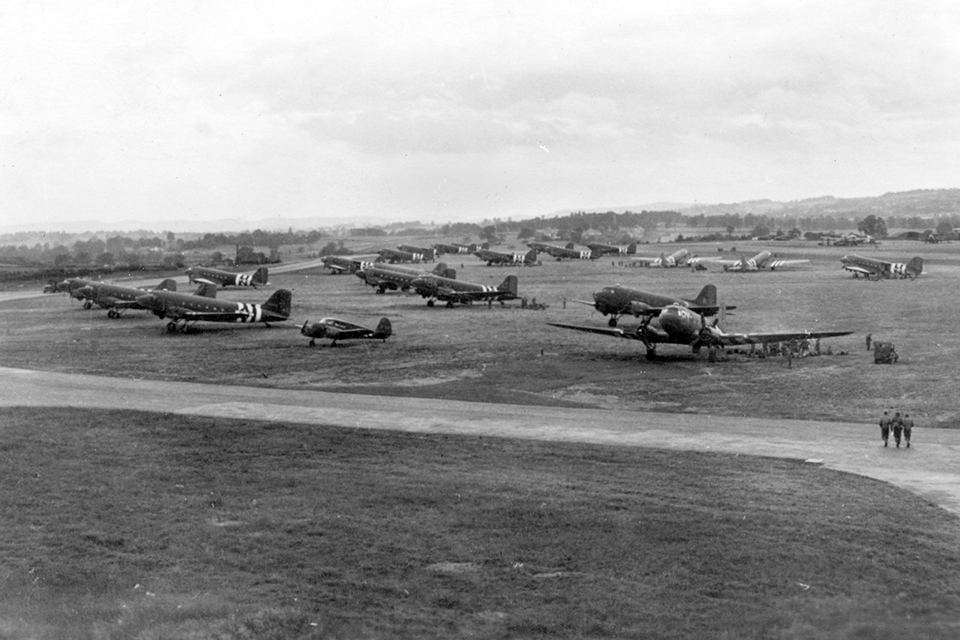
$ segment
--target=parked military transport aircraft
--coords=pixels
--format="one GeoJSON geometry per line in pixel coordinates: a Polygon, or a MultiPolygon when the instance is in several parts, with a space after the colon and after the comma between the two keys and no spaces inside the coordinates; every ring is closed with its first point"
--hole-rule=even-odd
{"type": "Polygon", "coordinates": [[[336,346],[337,340],[372,339],[379,339],[385,342],[388,337],[392,335],[392,327],[390,321],[385,317],[380,320],[376,328],[372,330],[358,325],[334,318],[327,317],[315,322],[305,321],[301,329],[301,334],[311,338],[309,346],[314,347],[316,338],[327,338],[332,340],[330,347],[336,346]]]}
{"type": "Polygon", "coordinates": [[[336,275],[347,273],[355,273],[373,264],[373,262],[352,258],[337,256],[326,256],[321,259],[325,269],[329,269],[336,275]]]}
{"type": "Polygon", "coordinates": [[[632,255],[636,253],[637,244],[635,241],[624,247],[599,243],[591,243],[587,245],[590,249],[593,255],[601,256],[610,255],[632,255]]]}
{"type": "Polygon", "coordinates": [[[416,263],[423,262],[434,259],[434,253],[432,248],[427,254],[422,251],[413,252],[396,249],[382,249],[377,251],[382,261],[390,263],[404,263],[402,262],[416,263]]]}
{"type": "Polygon", "coordinates": [[[166,330],[172,333],[178,330],[185,331],[189,324],[200,321],[243,323],[263,323],[268,326],[270,322],[278,322],[288,320],[290,313],[292,295],[289,290],[279,289],[263,304],[236,302],[182,293],[159,291],[148,292],[136,299],[138,303],[162,319],[169,319],[166,330]]]}
{"type": "Polygon", "coordinates": [[[437,253],[436,249],[432,247],[418,247],[404,244],[397,247],[398,250],[415,254],[422,254],[425,261],[434,261],[436,257],[437,253]]]}
{"type": "Polygon", "coordinates": [[[642,264],[647,267],[674,267],[686,265],[690,255],[687,249],[682,248],[668,255],[662,254],[658,257],[654,258],[648,257],[634,257],[630,260],[636,264],[642,264]]]}
{"type": "Polygon", "coordinates": [[[593,294],[594,302],[575,301],[592,306],[603,315],[610,315],[609,326],[615,327],[620,316],[630,314],[636,317],[654,315],[669,306],[682,306],[705,316],[717,314],[721,309],[732,310],[735,306],[723,307],[719,304],[715,285],[709,284],[704,287],[695,299],[683,299],[671,296],[643,291],[618,285],[608,286],[593,294]]]}
{"type": "Polygon", "coordinates": [[[431,274],[452,279],[456,279],[456,271],[450,268],[444,263],[439,263],[429,272],[421,268],[379,263],[374,264],[356,273],[366,284],[376,288],[376,294],[384,294],[386,290],[396,290],[407,291],[411,286],[412,281],[418,277],[431,274]]]}
{"type": "Polygon", "coordinates": [[[487,249],[480,249],[472,252],[489,266],[494,265],[516,265],[533,266],[538,264],[538,254],[536,250],[532,249],[525,254],[518,254],[498,252],[487,249]]]}
{"type": "Polygon", "coordinates": [[[436,252],[436,255],[447,254],[470,254],[481,248],[475,244],[466,245],[457,243],[446,244],[444,243],[436,243],[433,247],[436,252]]]}
{"type": "Polygon", "coordinates": [[[923,273],[923,260],[919,256],[912,258],[908,263],[896,263],[850,254],[842,257],[843,269],[851,271],[857,279],[861,274],[867,278],[886,278],[890,279],[907,278],[913,279],[923,273]]]}
{"type": "Polygon", "coordinates": [[[576,249],[574,243],[569,243],[564,247],[557,246],[538,242],[529,242],[527,246],[540,252],[546,253],[559,261],[563,259],[596,259],[600,257],[599,254],[595,254],[590,250],[585,251],[576,249]]]}
{"type": "Polygon", "coordinates": [[[806,259],[794,259],[786,260],[776,259],[775,254],[765,250],[759,253],[752,258],[748,259],[742,257],[738,260],[730,260],[712,259],[710,260],[723,265],[724,271],[733,271],[737,272],[750,271],[755,271],[765,269],[772,271],[786,266],[790,266],[798,264],[809,263],[810,261],[806,259]]]}
{"type": "Polygon", "coordinates": [[[76,293],[83,295],[85,299],[108,310],[108,317],[113,319],[120,318],[122,311],[132,309],[146,309],[136,300],[146,292],[152,290],[176,291],[176,282],[172,279],[165,279],[156,288],[137,288],[99,282],[89,282],[76,293]]]}
{"type": "Polygon", "coordinates": [[[502,305],[505,300],[517,299],[517,279],[516,275],[510,275],[497,287],[470,283],[431,275],[427,275],[413,279],[412,286],[423,298],[428,298],[427,305],[432,307],[437,300],[446,302],[446,307],[451,307],[456,303],[471,304],[475,301],[499,301],[502,305]]]}
{"type": "Polygon", "coordinates": [[[81,290],[91,282],[81,278],[68,278],[56,284],[56,290],[59,292],[64,292],[68,293],[69,297],[84,302],[83,309],[90,309],[93,304],[81,290]]]}
{"type": "Polygon", "coordinates": [[[751,344],[758,344],[796,340],[811,340],[849,335],[849,331],[833,332],[740,333],[725,333],[719,326],[720,318],[716,318],[712,324],[708,324],[705,317],[691,308],[674,304],[647,315],[645,321],[635,328],[628,329],[574,325],[561,323],[547,323],[557,327],[641,341],[646,348],[646,359],[655,359],[657,344],[678,344],[690,346],[695,354],[704,346],[710,349],[751,344]]]}
{"type": "Polygon", "coordinates": [[[210,283],[221,287],[234,286],[250,286],[254,288],[260,285],[268,285],[268,269],[264,267],[259,268],[255,271],[246,273],[237,273],[199,266],[195,266],[185,269],[189,282],[210,283]]]}

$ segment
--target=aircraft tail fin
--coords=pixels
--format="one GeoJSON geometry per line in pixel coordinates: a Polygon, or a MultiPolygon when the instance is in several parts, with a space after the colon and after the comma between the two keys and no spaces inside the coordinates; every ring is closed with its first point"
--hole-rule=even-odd
{"type": "Polygon", "coordinates": [[[921,275],[923,272],[923,259],[918,256],[911,259],[907,264],[906,268],[907,272],[912,274],[915,276],[921,275]]]}
{"type": "Polygon", "coordinates": [[[375,330],[373,337],[377,339],[387,340],[385,339],[392,335],[392,325],[388,318],[382,317],[375,330]]]}
{"type": "Polygon", "coordinates": [[[194,293],[194,295],[204,297],[212,298],[216,298],[217,285],[213,283],[209,282],[202,282],[199,287],[194,293]]]}
{"type": "Polygon", "coordinates": [[[284,317],[289,317],[291,309],[292,294],[289,290],[283,289],[279,289],[273,293],[270,297],[262,306],[263,309],[284,317]]]}
{"type": "Polygon", "coordinates": [[[693,301],[696,306],[706,307],[717,306],[717,290],[714,284],[706,284],[703,288],[695,300],[693,301]]]}
{"type": "Polygon", "coordinates": [[[438,274],[441,277],[453,280],[455,280],[457,276],[457,272],[454,268],[449,268],[438,274]]]}
{"type": "Polygon", "coordinates": [[[434,267],[431,272],[432,273],[441,277],[448,277],[444,275],[448,270],[446,263],[441,262],[434,267]]]}
{"type": "Polygon", "coordinates": [[[498,288],[498,291],[511,293],[514,296],[516,296],[518,292],[518,283],[516,275],[508,275],[504,280],[498,288]]]}
{"type": "Polygon", "coordinates": [[[564,247],[567,249],[571,249],[571,250],[575,248],[575,244],[572,242],[568,242],[566,246],[564,247]]]}
{"type": "Polygon", "coordinates": [[[268,269],[265,267],[259,267],[254,274],[252,280],[253,283],[258,284],[265,285],[269,284],[268,279],[268,269]]]}
{"type": "Polygon", "coordinates": [[[637,246],[637,242],[633,240],[628,246],[626,250],[626,254],[629,255],[634,255],[636,254],[637,246]]]}
{"type": "Polygon", "coordinates": [[[172,279],[168,278],[163,280],[157,287],[158,290],[163,290],[167,291],[176,292],[176,281],[172,279]]]}
{"type": "Polygon", "coordinates": [[[538,253],[536,249],[532,249],[526,253],[524,257],[524,263],[531,263],[531,264],[536,262],[538,257],[538,253]]]}

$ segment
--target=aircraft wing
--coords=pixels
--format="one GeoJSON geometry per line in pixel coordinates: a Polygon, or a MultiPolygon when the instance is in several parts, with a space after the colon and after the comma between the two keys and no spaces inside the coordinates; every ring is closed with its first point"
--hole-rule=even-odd
{"type": "Polygon", "coordinates": [[[556,327],[575,330],[621,338],[636,339],[640,339],[636,331],[626,331],[623,329],[615,327],[606,327],[592,326],[576,325],[561,323],[547,322],[547,324],[556,327]]]}
{"type": "Polygon", "coordinates": [[[769,262],[766,266],[772,270],[778,268],[785,266],[808,263],[811,262],[807,259],[798,259],[782,260],[776,259],[769,262]]]}
{"type": "Polygon", "coordinates": [[[875,275],[881,271],[872,269],[856,265],[844,265],[843,269],[856,273],[866,275],[875,275]]]}
{"type": "Polygon", "coordinates": [[[639,264],[648,265],[661,262],[659,257],[633,257],[628,259],[634,263],[639,264]]]}
{"type": "Polygon", "coordinates": [[[715,340],[725,347],[752,344],[759,344],[790,341],[795,340],[813,340],[821,338],[839,337],[852,334],[851,330],[837,332],[799,332],[777,333],[724,333],[716,336],[715,340]]]}
{"type": "Polygon", "coordinates": [[[663,331],[655,326],[649,325],[645,327],[642,336],[640,331],[641,326],[630,328],[608,327],[576,325],[562,323],[546,322],[551,326],[620,338],[656,343],[669,342],[669,336],[663,331]]]}

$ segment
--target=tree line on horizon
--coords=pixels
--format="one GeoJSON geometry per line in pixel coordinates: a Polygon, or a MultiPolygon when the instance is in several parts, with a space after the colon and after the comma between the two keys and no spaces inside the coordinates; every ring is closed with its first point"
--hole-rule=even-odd
{"type": "MultiPolygon", "coordinates": [[[[430,226],[417,223],[408,227],[394,223],[390,232],[376,226],[351,228],[348,233],[350,237],[428,236],[473,239],[496,243],[511,233],[522,240],[546,236],[579,243],[588,231],[614,241],[630,241],[631,232],[698,228],[724,230],[731,236],[739,229],[743,237],[765,236],[787,224],[798,237],[803,229],[830,232],[854,230],[884,239],[891,228],[925,230],[944,236],[960,226],[960,213],[932,218],[917,216],[890,216],[886,218],[873,214],[863,216],[821,215],[791,218],[776,215],[727,213],[711,215],[701,213],[689,215],[674,211],[643,211],[639,212],[574,212],[564,215],[518,220],[495,219],[481,224],[461,222],[430,226]]],[[[349,254],[341,232],[319,229],[296,231],[290,228],[285,231],[269,231],[258,229],[253,232],[184,234],[179,238],[172,230],[152,236],[142,230],[131,234],[116,234],[103,239],[97,236],[80,239],[68,244],[70,235],[62,233],[49,234],[54,241],[1,245],[0,262],[10,266],[68,266],[120,265],[135,268],[147,265],[172,266],[183,263],[183,252],[231,246],[261,247],[276,251],[283,245],[306,247],[337,236],[318,251],[319,255],[349,254]]]]}

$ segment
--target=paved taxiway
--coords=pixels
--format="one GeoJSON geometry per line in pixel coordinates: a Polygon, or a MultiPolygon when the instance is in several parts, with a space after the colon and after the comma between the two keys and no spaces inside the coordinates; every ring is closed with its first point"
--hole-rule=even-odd
{"type": "Polygon", "coordinates": [[[883,448],[876,424],[804,421],[509,405],[236,386],[224,386],[70,374],[0,367],[0,406],[62,406],[86,408],[110,407],[176,414],[278,421],[311,425],[334,425],[358,428],[516,438],[716,452],[810,460],[830,468],[875,478],[905,488],[960,516],[960,431],[915,428],[912,449],[883,448]]]}

